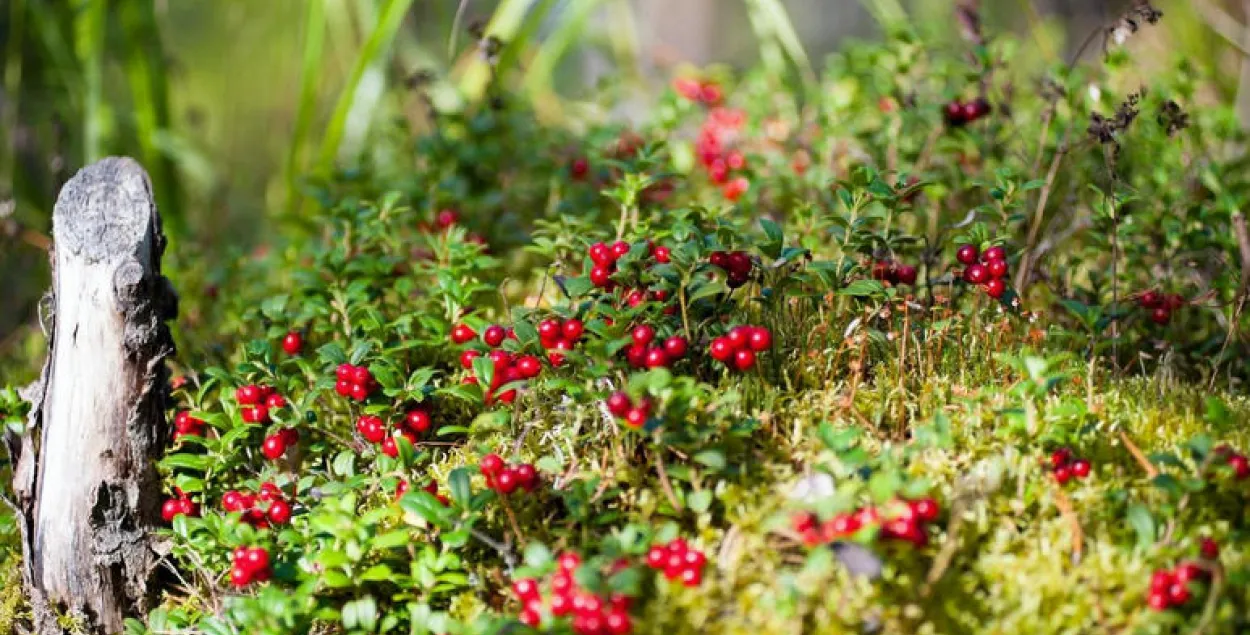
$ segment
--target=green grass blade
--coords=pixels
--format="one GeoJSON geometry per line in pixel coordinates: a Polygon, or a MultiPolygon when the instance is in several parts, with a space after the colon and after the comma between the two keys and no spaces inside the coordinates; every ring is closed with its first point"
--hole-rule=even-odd
{"type": "MultiPolygon", "coordinates": [[[[496,9],[487,25],[486,34],[501,39],[505,44],[505,49],[500,58],[499,70],[506,69],[515,57],[516,51],[530,38],[526,37],[518,37],[530,8],[534,4],[534,0],[502,0],[496,9]]],[[[490,79],[490,69],[487,61],[475,53],[468,60],[458,82],[459,93],[469,102],[477,101],[483,96],[490,79]]],[[[530,17],[531,24],[536,24],[547,11],[543,9],[535,12],[530,17]]],[[[552,3],[548,2],[540,6],[549,9],[552,3]]]]}
{"type": "Polygon", "coordinates": [[[789,70],[786,65],[784,53],[778,40],[775,36],[774,28],[771,19],[766,15],[760,0],[748,0],[747,5],[749,20],[758,40],[761,62],[773,77],[781,80],[789,75],[789,70]]]}
{"type": "Polygon", "coordinates": [[[762,18],[768,25],[781,48],[793,63],[797,66],[805,81],[815,82],[816,77],[809,59],[790,18],[787,10],[780,0],[753,0],[762,18]]]}
{"type": "Polygon", "coordinates": [[[324,0],[309,0],[305,23],[299,98],[292,137],[285,163],[285,176],[287,185],[288,211],[294,213],[298,204],[296,181],[302,169],[302,162],[307,150],[308,134],[317,105],[317,85],[324,73],[324,46],[327,25],[324,0]]]}
{"type": "Polygon", "coordinates": [[[354,64],[346,86],[337,102],[323,140],[317,168],[325,172],[332,168],[340,150],[340,146],[349,124],[363,80],[370,69],[385,62],[391,44],[413,0],[386,0],[354,64]]]}
{"type": "Polygon", "coordinates": [[[161,151],[157,141],[161,133],[169,128],[169,104],[165,58],[152,0],[132,0],[122,4],[120,13],[126,38],[125,72],[130,86],[132,99],[131,108],[141,160],[151,176],[157,206],[173,233],[180,234],[187,228],[181,204],[180,187],[178,175],[170,156],[161,151]]]}
{"type": "Polygon", "coordinates": [[[16,144],[10,137],[17,129],[17,119],[21,95],[23,34],[25,30],[25,0],[11,0],[9,20],[9,38],[6,44],[3,73],[3,84],[7,103],[3,103],[3,128],[0,132],[5,137],[2,157],[0,157],[0,182],[13,184],[15,166],[16,144]]]}
{"type": "Polygon", "coordinates": [[[105,138],[111,122],[103,96],[103,65],[107,10],[107,0],[85,0],[75,14],[73,19],[74,51],[82,70],[82,82],[84,93],[82,113],[82,159],[84,163],[94,162],[105,155],[105,138]]]}
{"type": "Polygon", "coordinates": [[[540,46],[530,63],[523,82],[526,93],[532,98],[542,95],[548,95],[554,92],[554,72],[560,61],[575,44],[584,37],[586,21],[601,4],[603,0],[581,0],[572,7],[553,31],[540,46]]]}

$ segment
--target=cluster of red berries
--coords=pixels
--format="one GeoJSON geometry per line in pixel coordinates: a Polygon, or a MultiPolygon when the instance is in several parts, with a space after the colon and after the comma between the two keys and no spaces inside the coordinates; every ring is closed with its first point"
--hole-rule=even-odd
{"type": "MultiPolygon", "coordinates": [[[[616,272],[617,261],[629,253],[632,248],[628,242],[618,240],[611,245],[601,242],[596,242],[589,247],[587,253],[592,263],[592,267],[588,275],[593,285],[600,288],[611,290],[614,286],[611,276],[616,272]]],[[[650,257],[657,263],[662,264],[670,262],[671,250],[667,247],[648,243],[650,257]]]]}
{"type": "Polygon", "coordinates": [[[853,512],[837,514],[822,523],[815,514],[804,512],[794,516],[793,525],[805,545],[811,547],[850,537],[866,527],[880,526],[879,534],[882,538],[905,541],[917,546],[922,546],[927,543],[926,525],[936,520],[940,513],[940,507],[936,500],[930,497],[911,500],[899,500],[887,510],[892,515],[883,521],[881,511],[872,506],[863,507],[853,512]]]}
{"type": "MultiPolygon", "coordinates": [[[[1183,606],[1192,598],[1191,583],[1200,583],[1206,581],[1210,572],[1201,564],[1192,561],[1181,563],[1171,570],[1163,569],[1154,571],[1151,578],[1147,601],[1151,609],[1160,611],[1183,606]]],[[[1200,545],[1200,551],[1202,558],[1208,561],[1216,561],[1219,556],[1219,545],[1212,538],[1202,538],[1200,545]]]]}
{"type": "Polygon", "coordinates": [[[739,288],[749,280],[753,267],[752,259],[746,251],[716,251],[709,255],[709,263],[727,272],[727,279],[726,284],[731,288],[739,288]]]}
{"type": "Polygon", "coordinates": [[[650,568],[661,571],[668,580],[680,580],[682,584],[688,587],[698,586],[702,582],[703,572],[707,559],[704,553],[690,547],[684,539],[676,538],[664,545],[652,546],[647,555],[647,564],[650,568]]]}
{"type": "Polygon", "coordinates": [[[175,488],[176,497],[167,499],[163,502],[161,511],[162,519],[166,522],[172,522],[177,515],[184,515],[190,517],[195,517],[199,516],[199,506],[195,503],[179,488],[175,488]]]}
{"type": "Polygon", "coordinates": [[[992,109],[991,104],[982,96],[968,103],[956,98],[944,107],[944,115],[948,124],[954,127],[958,127],[975,121],[989,114],[992,109]]]}
{"type": "Polygon", "coordinates": [[[688,342],[685,337],[678,335],[673,335],[656,344],[656,330],[650,325],[642,324],[632,329],[631,334],[632,343],[626,350],[626,358],[629,364],[636,368],[657,368],[666,367],[680,359],[684,358],[688,350],[688,342]]]}
{"type": "Polygon", "coordinates": [[[959,247],[956,253],[957,260],[966,266],[963,275],[964,281],[970,284],[981,285],[989,296],[996,299],[1001,297],[1007,289],[1005,278],[1009,272],[1005,249],[1000,246],[993,246],[981,253],[975,245],[965,244],[959,247]]]}
{"type": "Polygon", "coordinates": [[[684,98],[690,101],[710,106],[718,105],[724,99],[723,91],[719,85],[714,82],[701,80],[690,77],[679,77],[674,79],[673,86],[676,92],[684,98]]]}
{"type": "Polygon", "coordinates": [[[482,458],[479,464],[479,469],[486,479],[487,486],[501,495],[510,495],[518,489],[522,489],[527,492],[533,492],[538,486],[540,481],[538,473],[532,464],[506,464],[498,454],[488,454],[482,458]]]}
{"type": "Polygon", "coordinates": [[[1221,445],[1214,449],[1215,459],[1222,461],[1232,469],[1237,480],[1242,480],[1250,478],[1250,461],[1246,456],[1235,451],[1230,447],[1226,445],[1221,445]]]}
{"type": "Polygon", "coordinates": [[[1139,306],[1148,311],[1151,321],[1159,325],[1165,325],[1170,321],[1172,313],[1185,305],[1186,301],[1182,295],[1176,294],[1166,294],[1153,290],[1147,290],[1137,297],[1139,306]]]}
{"type": "MultiPolygon", "coordinates": [[[[421,488],[435,497],[442,505],[447,506],[451,503],[448,497],[439,493],[437,481],[431,480],[431,482],[421,488]]],[[[405,494],[409,491],[410,485],[407,480],[400,480],[396,487],[395,496],[396,500],[402,499],[405,494]]]]}
{"type": "Polygon", "coordinates": [[[268,528],[270,524],[281,525],[289,522],[292,514],[291,504],[286,500],[281,489],[271,482],[263,482],[257,495],[248,494],[234,490],[227,491],[222,498],[222,507],[227,512],[241,512],[243,521],[257,528],[268,528]]]}
{"type": "Polygon", "coordinates": [[[652,404],[648,399],[640,399],[635,403],[624,391],[618,391],[611,394],[605,402],[606,407],[613,416],[623,420],[627,426],[637,429],[643,427],[650,416],[652,404]]]}
{"type": "MultiPolygon", "coordinates": [[[[563,364],[565,357],[564,351],[572,350],[581,339],[585,331],[585,325],[580,319],[572,318],[563,321],[555,318],[548,318],[541,321],[537,327],[540,343],[547,352],[548,361],[554,366],[559,366],[563,364]]],[[[521,373],[528,378],[530,369],[526,369],[521,373]]],[[[533,375],[538,375],[536,370],[533,375]]]]}
{"type": "Polygon", "coordinates": [[[709,346],[709,354],[713,359],[739,371],[747,371],[754,367],[757,353],[768,350],[772,344],[771,332],[765,327],[742,325],[733,328],[725,335],[713,339],[709,346]]]}
{"type": "MultiPolygon", "coordinates": [[[[490,385],[484,393],[484,402],[489,405],[497,400],[505,404],[514,403],[518,392],[512,388],[497,394],[497,389],[506,384],[538,376],[542,369],[541,361],[533,355],[517,355],[501,349],[495,349],[486,354],[492,364],[493,372],[490,385]]],[[[473,371],[473,360],[481,356],[480,350],[468,350],[461,354],[461,364],[468,370],[473,371]]],[[[479,384],[481,380],[475,375],[471,374],[462,379],[463,383],[472,384],[479,384]]]]}
{"type": "MultiPolygon", "coordinates": [[[[359,417],[355,426],[358,433],[366,440],[373,444],[381,446],[381,451],[386,455],[393,458],[397,457],[399,452],[398,442],[395,434],[388,433],[386,424],[381,417],[366,414],[359,417]]],[[[397,434],[405,438],[415,446],[418,441],[418,436],[430,429],[432,420],[428,411],[420,408],[411,409],[394,427],[397,434]]]]}
{"type": "Polygon", "coordinates": [[[237,388],[235,392],[236,401],[241,405],[241,416],[244,422],[264,424],[270,422],[270,411],[287,406],[284,397],[276,393],[273,387],[248,384],[237,388]]]}
{"type": "Polygon", "coordinates": [[[336,379],[335,390],[339,395],[363,402],[367,399],[377,385],[369,369],[365,366],[355,366],[351,364],[345,363],[339,365],[336,370],[336,379]]]}
{"type": "Polygon", "coordinates": [[[557,557],[558,570],[550,576],[546,584],[548,592],[545,597],[539,580],[532,578],[519,579],[513,582],[512,589],[515,596],[523,605],[517,619],[530,627],[538,628],[547,616],[553,619],[571,617],[571,628],[576,635],[627,635],[632,629],[632,621],[628,613],[631,601],[628,595],[616,594],[604,598],[578,585],[573,575],[581,563],[581,558],[576,553],[566,552],[557,557]]]}
{"type": "Polygon", "coordinates": [[[293,428],[282,428],[279,431],[266,436],[262,443],[261,450],[263,455],[268,459],[272,461],[279,460],[286,452],[290,447],[296,445],[299,439],[299,434],[297,430],[293,428]]]}
{"type": "Polygon", "coordinates": [[[284,337],[281,343],[282,349],[289,355],[293,356],[297,355],[301,352],[303,345],[303,338],[301,333],[297,331],[289,331],[284,337]]]}
{"type": "Polygon", "coordinates": [[[203,436],[205,429],[205,422],[192,416],[189,411],[180,411],[176,413],[174,420],[174,426],[175,430],[173,438],[176,440],[183,436],[203,436]]]}
{"type": "Polygon", "coordinates": [[[879,260],[873,263],[872,272],[872,279],[886,281],[896,285],[900,284],[909,285],[915,284],[917,277],[917,268],[912,265],[903,265],[893,260],[879,260]]]}
{"type": "Polygon", "coordinates": [[[246,547],[240,546],[233,550],[231,557],[232,565],[230,573],[230,582],[237,587],[244,587],[254,582],[262,582],[269,579],[271,575],[269,551],[262,547],[246,547]]]}
{"type": "Polygon", "coordinates": [[[748,167],[744,153],[734,147],[746,122],[746,114],[742,110],[717,107],[710,110],[702,126],[696,141],[696,153],[700,163],[707,172],[711,181],[721,187],[722,196],[727,200],[732,202],[737,200],[750,189],[750,179],[740,173],[748,167]]]}
{"type": "Polygon", "coordinates": [[[1065,484],[1073,478],[1084,479],[1090,475],[1092,467],[1090,462],[1085,459],[1075,459],[1072,450],[1066,447],[1053,451],[1049,458],[1049,466],[1056,482],[1061,485],[1065,484]]]}

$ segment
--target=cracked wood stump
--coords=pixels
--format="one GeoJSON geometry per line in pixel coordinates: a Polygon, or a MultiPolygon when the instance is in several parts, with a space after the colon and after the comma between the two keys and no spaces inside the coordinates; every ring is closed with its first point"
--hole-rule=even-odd
{"type": "Polygon", "coordinates": [[[159,520],[160,486],[156,465],[167,437],[164,415],[168,381],[164,360],[174,349],[165,321],[176,313],[176,298],[159,268],[165,241],[147,173],[132,159],[108,158],[80,170],[61,190],[53,214],[53,321],[41,379],[23,391],[32,408],[24,437],[5,439],[15,464],[14,481],[24,553],[24,583],[32,605],[34,631],[41,635],[63,632],[56,617],[69,616],[91,633],[120,633],[125,616],[139,616],[149,608],[157,559],[153,534],[159,520]]]}

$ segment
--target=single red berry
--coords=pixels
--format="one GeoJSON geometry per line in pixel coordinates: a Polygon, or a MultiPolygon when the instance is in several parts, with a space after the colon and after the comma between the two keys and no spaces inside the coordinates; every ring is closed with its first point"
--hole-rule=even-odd
{"type": "Polygon", "coordinates": [[[631,334],[634,344],[641,346],[645,346],[651,343],[655,336],[655,329],[649,325],[643,324],[634,328],[631,334]]]}
{"type": "Polygon", "coordinates": [[[287,448],[284,438],[278,434],[265,437],[262,447],[262,452],[264,456],[270,460],[278,460],[285,453],[287,448]]]}
{"type": "Polygon", "coordinates": [[[709,255],[709,263],[717,267],[728,270],[729,253],[722,251],[715,251],[709,255]]]}
{"type": "Polygon", "coordinates": [[[1078,478],[1083,479],[1089,476],[1091,469],[1091,463],[1085,459],[1078,459],[1072,463],[1072,473],[1078,478]]]}
{"type": "Polygon", "coordinates": [[[470,341],[476,337],[476,332],[471,328],[464,324],[459,324],[454,326],[450,336],[453,343],[458,344],[463,344],[470,341]]]}
{"type": "Polygon", "coordinates": [[[482,458],[479,464],[479,468],[482,474],[488,477],[494,477],[499,475],[504,468],[504,462],[500,456],[492,453],[487,455],[482,458]]]}
{"type": "Polygon", "coordinates": [[[684,337],[677,335],[673,335],[666,339],[663,346],[664,351],[669,358],[674,359],[678,359],[682,358],[687,354],[688,346],[688,342],[684,337]]]}
{"type": "Polygon", "coordinates": [[[579,567],[582,561],[580,556],[576,552],[566,551],[558,557],[557,561],[560,571],[570,574],[579,567]]]}
{"type": "Polygon", "coordinates": [[[246,406],[241,409],[241,416],[244,422],[253,423],[265,423],[269,421],[269,416],[268,407],[262,403],[257,405],[246,406]]]}
{"type": "Polygon", "coordinates": [[[519,621],[533,628],[538,628],[541,624],[541,613],[530,608],[526,608],[521,611],[518,616],[519,621]]]}
{"type": "Polygon", "coordinates": [[[399,451],[399,445],[395,436],[391,435],[386,435],[381,444],[381,452],[392,459],[398,457],[399,451]]]}
{"type": "Polygon", "coordinates": [[[758,352],[768,350],[772,344],[772,338],[771,333],[766,327],[756,327],[750,330],[747,343],[751,350],[758,352]]]}
{"type": "Polygon", "coordinates": [[[351,381],[358,385],[365,386],[369,386],[373,380],[373,377],[370,370],[365,366],[356,366],[353,370],[351,381]]]}
{"type": "Polygon", "coordinates": [[[954,100],[944,105],[944,116],[949,126],[956,127],[961,126],[967,122],[964,105],[960,100],[954,100]]]}
{"type": "Polygon", "coordinates": [[[982,262],[988,264],[997,261],[1006,261],[1006,250],[1001,246],[993,246],[985,250],[986,251],[981,254],[980,259],[982,262]]]}
{"type": "Polygon", "coordinates": [[[335,389],[336,393],[345,397],[351,396],[353,385],[349,380],[341,379],[336,381],[335,389]]]}
{"type": "Polygon", "coordinates": [[[526,491],[533,491],[539,485],[539,478],[535,467],[531,464],[526,463],[520,465],[515,468],[515,472],[519,482],[519,486],[526,491]]]}
{"type": "Polygon", "coordinates": [[[284,498],[283,497],[283,491],[275,484],[266,480],[266,482],[262,483],[259,492],[259,499],[263,502],[270,502],[284,498]]]}
{"type": "Polygon", "coordinates": [[[580,319],[572,318],[564,322],[561,330],[564,339],[570,342],[576,342],[581,338],[584,332],[584,324],[580,319]]]}
{"type": "Polygon", "coordinates": [[[231,584],[237,587],[243,587],[248,585],[252,580],[252,576],[251,572],[241,565],[237,564],[231,567],[230,576],[231,584]]]}
{"type": "Polygon", "coordinates": [[[594,264],[607,267],[616,261],[612,254],[611,248],[602,242],[596,242],[588,250],[588,254],[594,264]]]}
{"type": "Polygon", "coordinates": [[[336,368],[336,379],[343,381],[350,381],[354,368],[351,364],[343,363],[336,368]]]}
{"type": "Polygon", "coordinates": [[[702,573],[701,569],[688,568],[681,570],[680,577],[682,584],[688,587],[695,587],[702,583],[702,573]]]}
{"type": "Polygon", "coordinates": [[[515,581],[512,586],[513,591],[518,600],[524,601],[540,597],[540,592],[537,580],[530,578],[523,578],[515,581]]]}
{"type": "Polygon", "coordinates": [[[243,508],[243,503],[242,496],[239,492],[232,490],[225,492],[222,498],[222,506],[224,510],[228,512],[239,511],[243,508]]]}
{"type": "Polygon", "coordinates": [[[525,355],[516,359],[514,367],[521,378],[528,379],[538,376],[542,370],[542,365],[540,359],[532,355],[525,355]]]}
{"type": "Polygon", "coordinates": [[[747,326],[738,326],[731,329],[726,336],[729,342],[733,347],[735,351],[748,346],[750,337],[754,328],[747,326]]]}
{"type": "Polygon", "coordinates": [[[1191,593],[1186,584],[1178,582],[1169,587],[1167,594],[1169,602],[1176,605],[1184,605],[1191,597],[1191,593]]]}
{"type": "Polygon", "coordinates": [[[255,385],[245,385],[236,389],[235,393],[236,401],[242,405],[251,405],[258,404],[262,397],[261,389],[255,385]]]}
{"type": "Polygon", "coordinates": [[[626,255],[630,252],[631,248],[630,244],[624,241],[617,241],[610,246],[611,252],[615,260],[620,258],[626,255]]]}
{"type": "Polygon", "coordinates": [[[1161,307],[1154,308],[1151,312],[1150,318],[1155,324],[1162,325],[1166,325],[1170,320],[1170,311],[1168,308],[1160,306],[1161,307]]]}
{"type": "Polygon", "coordinates": [[[712,358],[718,361],[725,362],[729,360],[733,355],[735,350],[733,344],[725,337],[718,337],[713,339],[709,347],[709,353],[712,358]]]}
{"type": "Polygon", "coordinates": [[[1057,468],[1068,464],[1072,459],[1072,451],[1068,448],[1064,447],[1053,452],[1050,456],[1050,463],[1052,468],[1057,468]]]}
{"type": "Polygon", "coordinates": [[[1139,305],[1144,308],[1151,309],[1159,307],[1162,303],[1162,298],[1158,292],[1154,290],[1147,290],[1140,295],[1138,299],[1139,305]]]}
{"type": "Polygon", "coordinates": [[[647,554],[646,562],[648,566],[654,569],[663,569],[666,565],[668,555],[668,551],[664,547],[656,545],[650,548],[647,554]]]}
{"type": "Polygon", "coordinates": [[[734,367],[740,371],[745,371],[749,370],[755,365],[756,357],[754,351],[747,349],[743,349],[737,351],[734,355],[734,367]]]}
{"type": "Polygon", "coordinates": [[[263,570],[269,569],[270,559],[268,551],[262,547],[254,547],[246,550],[243,557],[242,562],[243,566],[253,573],[263,570]]]}
{"type": "Polygon", "coordinates": [[[1174,577],[1170,571],[1164,570],[1155,570],[1152,574],[1150,585],[1151,592],[1165,592],[1175,581],[1174,577]]]}
{"type": "Polygon", "coordinates": [[[484,330],[482,336],[482,341],[488,346],[493,348],[501,345],[506,336],[506,332],[504,328],[498,325],[491,325],[484,330]]]}
{"type": "Polygon", "coordinates": [[[1181,585],[1185,585],[1190,582],[1202,580],[1205,576],[1205,569],[1192,562],[1185,562],[1178,565],[1174,571],[1174,576],[1177,582],[1181,585]]]}
{"type": "Polygon", "coordinates": [[[166,522],[172,522],[175,516],[182,512],[180,503],[178,499],[167,499],[162,506],[162,519],[166,522]]]}
{"type": "Polygon", "coordinates": [[[968,266],[965,270],[963,276],[965,281],[971,284],[981,284],[986,283],[989,279],[989,273],[987,268],[983,265],[978,263],[968,266]]]}
{"type": "Polygon", "coordinates": [[[744,176],[739,176],[726,183],[722,188],[722,194],[725,199],[731,202],[737,201],[744,194],[750,189],[750,180],[744,176]]]}
{"type": "Polygon", "coordinates": [[[613,393],[606,399],[605,404],[610,413],[617,417],[623,417],[628,410],[632,407],[632,402],[628,395],[622,391],[618,391],[613,393]]]}
{"type": "Polygon", "coordinates": [[[604,625],[607,631],[611,635],[626,635],[630,633],[632,629],[632,622],[627,610],[616,609],[608,613],[604,621],[604,625]]]}
{"type": "Polygon", "coordinates": [[[1233,468],[1235,477],[1239,480],[1243,480],[1250,477],[1250,461],[1243,455],[1237,454],[1230,457],[1226,464],[1233,468]]]}
{"type": "Polygon", "coordinates": [[[627,362],[632,366],[636,368],[641,368],[645,367],[646,361],[647,347],[643,345],[631,344],[626,351],[627,362]]]}
{"type": "Polygon", "coordinates": [[[985,291],[991,298],[998,299],[1002,297],[1006,290],[1006,284],[1000,279],[990,279],[985,285],[985,291]]]}
{"type": "Polygon", "coordinates": [[[496,349],[489,352],[487,356],[491,361],[497,381],[503,381],[503,373],[512,365],[512,354],[501,349],[496,349]]]}
{"type": "Polygon", "coordinates": [[[495,479],[496,489],[500,494],[509,495],[514,492],[519,487],[520,483],[518,476],[514,470],[510,468],[504,468],[495,479]]]}
{"type": "Polygon", "coordinates": [[[1062,485],[1068,482],[1072,476],[1072,468],[1067,465],[1058,467],[1054,470],[1053,475],[1056,482],[1062,485]]]}
{"type": "Polygon", "coordinates": [[[573,179],[578,180],[584,179],[589,171],[589,163],[586,158],[578,157],[573,160],[570,165],[570,175],[573,179]]]}
{"type": "Polygon", "coordinates": [[[1163,611],[1169,608],[1170,603],[1167,591],[1151,591],[1148,596],[1148,605],[1152,610],[1159,611],[1163,611]]]}
{"type": "Polygon", "coordinates": [[[1183,307],[1187,302],[1183,295],[1177,294],[1168,294],[1164,300],[1164,303],[1168,309],[1175,311],[1183,307]]]}
{"type": "Polygon", "coordinates": [[[289,355],[298,355],[301,351],[303,343],[303,339],[300,333],[295,331],[291,331],[286,334],[282,341],[282,349],[289,355]]]}
{"type": "Polygon", "coordinates": [[[986,266],[991,278],[996,279],[1003,279],[1008,273],[1009,269],[1007,263],[1003,260],[989,260],[986,266]]]}
{"type": "Polygon", "coordinates": [[[628,410],[625,415],[625,420],[627,425],[634,428],[640,428],[645,424],[649,414],[646,408],[640,407],[633,407],[628,410]]]}
{"type": "Polygon", "coordinates": [[[456,210],[452,209],[442,209],[437,213],[435,221],[440,229],[445,229],[455,224],[458,220],[458,214],[456,210]]]}
{"type": "Polygon", "coordinates": [[[976,246],[969,244],[964,244],[957,249],[956,258],[959,262],[965,265],[972,265],[976,263],[979,255],[979,251],[976,246]]]}
{"type": "Polygon", "coordinates": [[[648,368],[657,368],[666,367],[669,361],[668,357],[663,348],[658,347],[654,347],[647,350],[645,360],[645,366],[648,368]]]}
{"type": "Polygon", "coordinates": [[[897,268],[896,274],[898,283],[906,285],[914,285],[917,279],[917,267],[910,265],[902,265],[897,268]]]}
{"type": "Polygon", "coordinates": [[[276,500],[270,504],[267,514],[269,520],[276,525],[286,524],[290,519],[292,514],[290,505],[285,500],[276,500]]]}
{"type": "Polygon", "coordinates": [[[663,246],[657,246],[654,251],[653,254],[657,262],[661,264],[666,264],[670,262],[671,258],[671,252],[670,248],[663,246]]]}
{"type": "Polygon", "coordinates": [[[597,265],[592,268],[589,274],[589,278],[593,285],[597,287],[605,287],[609,285],[611,281],[610,278],[612,271],[607,267],[597,265]]]}
{"type": "Polygon", "coordinates": [[[939,514],[940,508],[936,500],[930,497],[927,497],[911,502],[910,506],[916,517],[926,522],[935,520],[939,514]]]}
{"type": "Polygon", "coordinates": [[[418,433],[427,431],[431,425],[431,417],[427,411],[419,409],[408,411],[406,418],[408,427],[418,433]]]}
{"type": "Polygon", "coordinates": [[[460,358],[459,356],[461,366],[468,370],[472,370],[473,366],[473,360],[482,355],[481,351],[474,349],[467,349],[461,353],[460,358]]]}
{"type": "Polygon", "coordinates": [[[1214,560],[1218,559],[1220,550],[1218,543],[1210,537],[1205,537],[1201,539],[1200,548],[1201,556],[1209,560],[1214,560]]]}

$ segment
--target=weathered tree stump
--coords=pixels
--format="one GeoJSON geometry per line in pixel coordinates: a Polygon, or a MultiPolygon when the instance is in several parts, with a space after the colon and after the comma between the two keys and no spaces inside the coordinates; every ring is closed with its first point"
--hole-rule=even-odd
{"type": "Polygon", "coordinates": [[[124,618],[145,611],[154,592],[152,581],[158,559],[152,536],[159,520],[160,484],[155,464],[168,437],[164,417],[168,380],[164,359],[174,351],[166,321],[176,313],[176,298],[159,268],[165,241],[147,173],[132,159],[108,158],[80,170],[61,190],[53,214],[53,318],[42,378],[23,392],[32,407],[24,436],[5,439],[14,463],[14,488],[23,542],[24,582],[34,612],[34,631],[40,635],[63,632],[56,619],[66,615],[93,633],[120,633],[124,618]]]}

